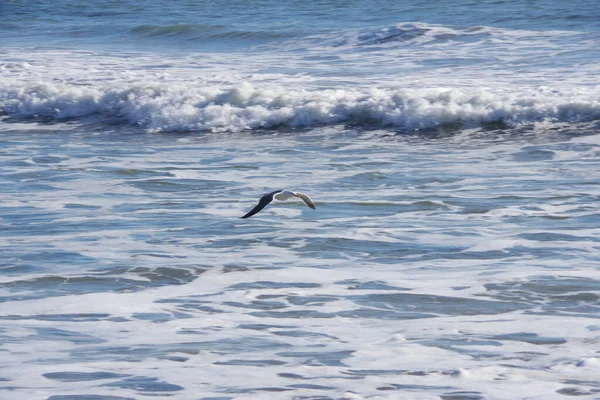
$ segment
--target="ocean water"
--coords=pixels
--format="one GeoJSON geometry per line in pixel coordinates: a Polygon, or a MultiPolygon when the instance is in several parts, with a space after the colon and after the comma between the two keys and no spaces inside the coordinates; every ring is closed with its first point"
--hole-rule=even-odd
{"type": "Polygon", "coordinates": [[[595,1],[402,1],[144,0],[135,2],[67,0],[0,0],[0,398],[37,400],[212,399],[600,399],[600,10],[595,1]],[[317,207],[313,211],[298,201],[279,202],[247,220],[238,219],[254,206],[263,193],[283,188],[309,193],[317,207]]]}

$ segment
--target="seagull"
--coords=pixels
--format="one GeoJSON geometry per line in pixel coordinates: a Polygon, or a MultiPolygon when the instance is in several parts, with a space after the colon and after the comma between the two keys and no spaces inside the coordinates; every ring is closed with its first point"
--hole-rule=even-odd
{"type": "Polygon", "coordinates": [[[248,218],[259,212],[275,199],[281,201],[287,200],[293,197],[297,197],[301,199],[306,205],[312,209],[316,209],[314,204],[308,195],[302,193],[285,190],[277,190],[266,194],[261,197],[258,204],[251,210],[245,215],[240,218],[243,219],[248,218]]]}

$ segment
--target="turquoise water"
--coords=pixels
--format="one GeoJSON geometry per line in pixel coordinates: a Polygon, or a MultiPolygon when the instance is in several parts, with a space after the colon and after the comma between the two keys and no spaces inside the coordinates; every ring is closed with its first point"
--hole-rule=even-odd
{"type": "Polygon", "coordinates": [[[0,262],[0,399],[58,400],[164,398],[181,399],[376,399],[488,399],[598,397],[599,309],[600,88],[599,13],[593,2],[387,2],[200,2],[196,1],[86,2],[12,1],[0,3],[0,262]],[[317,208],[312,211],[299,200],[274,203],[250,219],[240,219],[264,193],[283,188],[309,193],[317,208]]]}

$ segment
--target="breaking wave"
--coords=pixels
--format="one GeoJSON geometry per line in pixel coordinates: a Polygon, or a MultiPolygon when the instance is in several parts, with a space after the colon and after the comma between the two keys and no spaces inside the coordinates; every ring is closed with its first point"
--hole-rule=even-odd
{"type": "Polygon", "coordinates": [[[600,95],[597,88],[580,88],[569,91],[539,87],[534,89],[517,91],[483,88],[442,88],[370,89],[361,87],[323,90],[293,89],[282,86],[262,88],[246,82],[233,87],[196,87],[181,83],[134,83],[87,86],[62,83],[22,83],[11,81],[0,84],[0,112],[13,119],[43,118],[49,122],[97,115],[110,120],[122,121],[154,131],[236,131],[257,129],[296,128],[332,124],[361,124],[379,126],[388,126],[407,131],[434,128],[447,124],[463,126],[499,123],[511,126],[539,121],[576,122],[600,119],[600,95]]]}

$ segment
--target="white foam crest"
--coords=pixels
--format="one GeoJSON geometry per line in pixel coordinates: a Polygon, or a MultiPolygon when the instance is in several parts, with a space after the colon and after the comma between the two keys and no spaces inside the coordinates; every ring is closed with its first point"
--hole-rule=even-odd
{"type": "Polygon", "coordinates": [[[291,89],[283,85],[256,87],[251,83],[243,82],[233,87],[197,86],[182,83],[127,83],[87,86],[62,83],[21,83],[17,81],[0,82],[0,107],[14,118],[43,117],[59,120],[89,116],[99,114],[112,119],[121,119],[153,131],[185,131],[189,130],[224,131],[271,128],[286,126],[294,128],[343,123],[353,123],[392,126],[404,130],[428,129],[447,124],[473,125],[497,122],[513,125],[544,120],[573,122],[594,120],[600,116],[600,88],[580,88],[569,91],[540,88],[518,91],[491,89],[471,90],[439,87],[416,89],[368,89],[357,87],[321,90],[291,89]]]}
{"type": "Polygon", "coordinates": [[[295,45],[299,47],[327,47],[338,48],[342,47],[349,48],[374,46],[381,47],[390,47],[424,45],[438,45],[451,41],[457,43],[492,41],[499,43],[524,39],[528,41],[561,39],[566,36],[576,36],[579,32],[553,30],[541,31],[533,31],[482,26],[464,27],[447,26],[417,22],[408,22],[393,25],[358,29],[350,29],[315,35],[300,39],[288,41],[289,45],[295,45]]]}

